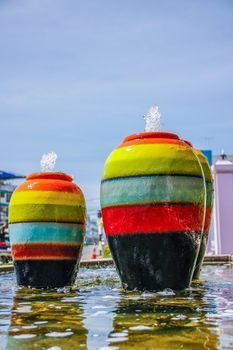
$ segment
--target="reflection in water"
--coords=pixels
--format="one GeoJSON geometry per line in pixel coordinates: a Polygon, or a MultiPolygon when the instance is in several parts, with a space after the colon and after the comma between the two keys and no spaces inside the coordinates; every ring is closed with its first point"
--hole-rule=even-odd
{"type": "Polygon", "coordinates": [[[116,305],[120,298],[120,283],[117,275],[114,269],[110,268],[104,269],[90,269],[85,271],[85,275],[80,275],[79,283],[81,284],[81,290],[88,291],[88,297],[86,298],[85,311],[85,317],[84,326],[88,329],[87,346],[88,349],[106,349],[108,344],[108,335],[112,329],[112,325],[115,314],[116,305]]]}
{"type": "Polygon", "coordinates": [[[175,293],[170,290],[166,290],[161,293],[145,293],[141,294],[129,292],[122,292],[122,297],[117,309],[113,329],[112,337],[111,341],[118,345],[120,349],[128,349],[132,348],[133,344],[137,344],[137,349],[176,349],[180,348],[187,349],[213,350],[218,348],[218,338],[214,329],[215,322],[208,322],[206,316],[207,312],[205,310],[212,308],[212,312],[216,313],[215,305],[210,305],[203,298],[206,288],[203,286],[198,286],[193,290],[177,293],[175,293]],[[119,344],[116,337],[121,337],[119,344]],[[124,346],[121,347],[122,342],[124,342],[124,346]]]}
{"type": "Polygon", "coordinates": [[[19,350],[44,349],[56,350],[85,349],[117,350],[138,349],[179,349],[200,350],[233,349],[233,343],[233,271],[227,266],[205,266],[202,273],[203,282],[194,283],[191,289],[181,292],[174,292],[170,290],[154,293],[127,292],[121,289],[120,282],[114,268],[98,269],[81,269],[78,278],[78,288],[74,290],[55,290],[17,289],[14,284],[13,274],[0,275],[0,308],[1,320],[0,325],[1,349],[19,350]]]}
{"type": "Polygon", "coordinates": [[[208,300],[216,305],[216,314],[214,315],[208,311],[207,318],[209,322],[213,322],[213,316],[215,316],[215,330],[218,335],[219,333],[219,349],[233,349],[233,274],[232,265],[230,266],[225,265],[220,268],[216,266],[206,268],[202,275],[207,281],[212,271],[211,282],[206,282],[207,288],[208,288],[207,292],[204,296],[204,300],[208,300]],[[214,268],[214,273],[212,272],[214,268]]]}
{"type": "Polygon", "coordinates": [[[18,350],[22,350],[32,349],[32,341],[33,343],[33,349],[45,349],[56,346],[60,349],[67,348],[74,349],[86,349],[86,345],[87,331],[83,324],[83,317],[82,299],[77,292],[73,292],[66,290],[57,291],[33,290],[24,288],[17,290],[14,297],[11,315],[11,321],[8,333],[7,349],[18,350]]]}

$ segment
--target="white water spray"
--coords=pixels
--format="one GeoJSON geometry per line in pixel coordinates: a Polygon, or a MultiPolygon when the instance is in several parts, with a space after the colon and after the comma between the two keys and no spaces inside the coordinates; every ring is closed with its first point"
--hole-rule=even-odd
{"type": "Polygon", "coordinates": [[[41,167],[41,171],[44,172],[52,172],[54,170],[57,158],[57,154],[54,152],[44,153],[43,155],[40,162],[41,167]]]}
{"type": "Polygon", "coordinates": [[[161,113],[160,113],[157,105],[155,104],[153,105],[152,105],[148,111],[144,116],[145,124],[145,131],[148,132],[157,132],[161,130],[161,113]]]}

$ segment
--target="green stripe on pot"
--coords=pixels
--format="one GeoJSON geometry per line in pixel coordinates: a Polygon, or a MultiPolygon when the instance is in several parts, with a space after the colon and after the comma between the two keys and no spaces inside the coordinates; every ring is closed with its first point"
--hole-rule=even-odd
{"type": "MultiPolygon", "coordinates": [[[[117,148],[110,154],[105,163],[102,179],[104,179],[125,176],[152,174],[177,174],[202,176],[202,170],[193,150],[189,147],[185,146],[170,144],[145,144],[135,145],[117,148]]],[[[207,181],[211,181],[210,174],[205,174],[207,181]]]]}
{"type": "Polygon", "coordinates": [[[62,205],[52,204],[23,204],[19,205],[11,205],[9,213],[9,223],[22,222],[63,222],[84,223],[85,219],[85,208],[81,206],[62,205]]]}
{"type": "Polygon", "coordinates": [[[84,226],[77,224],[47,223],[17,223],[9,225],[10,234],[10,238],[11,244],[20,243],[50,242],[75,243],[82,243],[84,235],[84,226]]]}
{"type": "MultiPolygon", "coordinates": [[[[112,206],[153,203],[162,203],[166,202],[179,203],[184,203],[203,204],[204,192],[203,181],[201,178],[188,176],[181,176],[171,175],[163,176],[157,175],[159,176],[148,176],[126,177],[108,180],[105,180],[101,185],[101,208],[112,206]]],[[[206,183],[207,189],[207,193],[212,192],[212,183],[206,183]]],[[[207,207],[211,206],[211,196],[207,196],[207,207]]]]}

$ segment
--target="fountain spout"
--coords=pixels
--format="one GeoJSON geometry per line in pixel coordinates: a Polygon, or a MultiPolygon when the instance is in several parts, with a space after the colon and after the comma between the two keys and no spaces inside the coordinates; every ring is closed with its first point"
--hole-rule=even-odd
{"type": "Polygon", "coordinates": [[[148,111],[144,116],[145,124],[145,131],[148,132],[157,132],[161,130],[161,113],[160,113],[157,105],[155,104],[153,105],[152,105],[148,111]]]}
{"type": "Polygon", "coordinates": [[[54,170],[57,158],[57,154],[54,152],[44,153],[43,155],[40,162],[41,167],[41,171],[44,172],[52,172],[54,170]]]}

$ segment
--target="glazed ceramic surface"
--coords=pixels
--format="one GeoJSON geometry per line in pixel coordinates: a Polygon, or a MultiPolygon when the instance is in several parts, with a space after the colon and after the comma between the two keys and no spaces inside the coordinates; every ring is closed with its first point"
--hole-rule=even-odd
{"type": "Polygon", "coordinates": [[[205,221],[204,230],[202,238],[199,252],[198,257],[196,262],[196,266],[194,271],[193,278],[195,279],[199,278],[202,265],[204,258],[205,253],[208,240],[209,232],[211,221],[211,217],[213,205],[213,180],[210,167],[209,166],[207,158],[206,158],[202,152],[196,149],[194,149],[194,151],[197,156],[198,157],[202,167],[204,173],[206,184],[206,210],[205,221]]]}
{"type": "Polygon", "coordinates": [[[13,194],[10,202],[9,215],[9,224],[10,239],[13,259],[16,272],[17,281],[19,285],[39,287],[58,287],[68,285],[73,283],[75,278],[81,254],[85,230],[85,201],[82,193],[79,187],[74,184],[71,177],[63,173],[54,173],[41,173],[28,175],[26,182],[18,186],[13,194]]]}
{"type": "Polygon", "coordinates": [[[168,133],[145,132],[127,137],[121,145],[111,153],[105,164],[101,188],[101,203],[104,227],[112,254],[124,287],[129,289],[150,290],[156,290],[165,288],[182,289],[190,285],[201,241],[205,218],[211,214],[208,209],[205,214],[205,182],[200,164],[191,147],[174,134],[168,133]]]}

